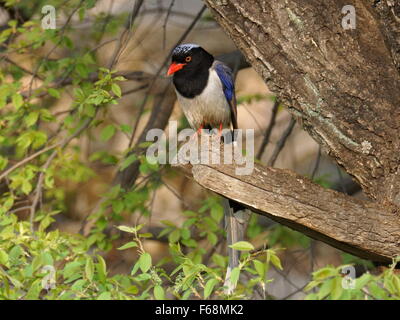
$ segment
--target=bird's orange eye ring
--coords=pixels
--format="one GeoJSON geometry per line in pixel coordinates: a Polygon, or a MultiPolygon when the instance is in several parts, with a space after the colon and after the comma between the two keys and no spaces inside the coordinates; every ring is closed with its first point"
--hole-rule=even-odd
{"type": "Polygon", "coordinates": [[[192,57],[191,56],[187,56],[185,59],[186,62],[190,62],[192,59],[192,57]]]}

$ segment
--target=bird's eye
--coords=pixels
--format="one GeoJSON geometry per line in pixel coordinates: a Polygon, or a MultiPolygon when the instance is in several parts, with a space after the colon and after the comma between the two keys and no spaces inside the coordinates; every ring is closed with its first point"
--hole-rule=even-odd
{"type": "Polygon", "coordinates": [[[190,62],[192,59],[192,57],[191,56],[187,56],[185,59],[186,62],[190,62]]]}

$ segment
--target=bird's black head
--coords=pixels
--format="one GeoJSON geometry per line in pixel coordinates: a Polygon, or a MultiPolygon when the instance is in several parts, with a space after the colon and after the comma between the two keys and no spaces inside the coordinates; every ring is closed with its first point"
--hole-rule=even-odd
{"type": "Polygon", "coordinates": [[[195,44],[182,44],[175,48],[172,54],[172,62],[168,70],[167,75],[173,75],[173,82],[178,92],[183,96],[187,98],[193,98],[202,92],[207,85],[209,74],[209,69],[212,65],[214,61],[214,57],[201,47],[195,44]]]}
{"type": "Polygon", "coordinates": [[[201,47],[195,44],[183,44],[178,46],[173,50],[172,57],[172,62],[168,70],[167,75],[181,76],[185,76],[193,75],[199,72],[203,71],[207,71],[211,66],[214,60],[214,57],[201,47]]]}

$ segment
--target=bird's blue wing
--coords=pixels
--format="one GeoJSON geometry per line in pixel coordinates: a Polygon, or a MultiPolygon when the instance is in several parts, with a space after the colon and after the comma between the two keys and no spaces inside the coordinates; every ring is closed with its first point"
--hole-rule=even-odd
{"type": "Polygon", "coordinates": [[[229,67],[224,64],[221,62],[217,61],[214,66],[217,73],[223,85],[224,94],[228,101],[232,100],[234,93],[234,84],[232,72],[229,67]]]}
{"type": "Polygon", "coordinates": [[[215,61],[214,66],[216,72],[221,81],[223,88],[224,94],[230,106],[231,112],[231,119],[234,130],[238,128],[237,123],[237,110],[235,93],[234,80],[233,74],[230,68],[223,63],[219,61],[215,61]]]}

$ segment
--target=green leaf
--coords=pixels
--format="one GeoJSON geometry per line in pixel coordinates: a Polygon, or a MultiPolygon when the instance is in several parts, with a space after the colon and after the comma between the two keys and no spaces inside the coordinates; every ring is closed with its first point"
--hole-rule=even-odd
{"type": "Polygon", "coordinates": [[[49,189],[52,189],[54,186],[54,179],[53,172],[52,172],[48,170],[46,173],[44,182],[45,186],[49,189]]]}
{"type": "Polygon", "coordinates": [[[273,265],[277,268],[281,270],[283,270],[283,268],[280,261],[279,257],[274,253],[270,255],[270,260],[273,265]]]}
{"type": "Polygon", "coordinates": [[[223,211],[223,207],[219,205],[216,205],[211,208],[211,216],[215,221],[219,223],[223,217],[224,213],[223,211]]]}
{"type": "Polygon", "coordinates": [[[258,260],[253,260],[253,262],[255,269],[260,277],[263,278],[265,277],[265,264],[258,260]]]}
{"type": "Polygon", "coordinates": [[[254,250],[254,246],[250,243],[246,241],[240,241],[228,246],[236,250],[243,251],[249,251],[254,250]]]}
{"type": "Polygon", "coordinates": [[[153,293],[154,293],[154,297],[158,300],[164,300],[165,298],[165,294],[164,290],[160,285],[156,285],[154,288],[153,293]]]}
{"type": "Polygon", "coordinates": [[[331,267],[325,267],[314,272],[313,275],[313,279],[316,280],[322,280],[326,278],[336,276],[337,274],[337,270],[331,267]]]}
{"type": "Polygon", "coordinates": [[[92,260],[91,257],[89,257],[86,259],[85,272],[86,278],[90,281],[92,281],[94,273],[94,265],[92,260]]]}
{"type": "Polygon", "coordinates": [[[97,300],[111,300],[111,293],[109,292],[105,292],[101,293],[98,297],[97,300]]]}
{"type": "Polygon", "coordinates": [[[103,257],[99,255],[96,255],[98,260],[98,264],[97,262],[96,267],[100,280],[105,282],[107,274],[107,270],[106,263],[103,257]]]}
{"type": "Polygon", "coordinates": [[[111,89],[114,94],[118,97],[121,97],[122,94],[121,89],[119,85],[115,83],[114,82],[111,86],[111,89]]]}
{"type": "Polygon", "coordinates": [[[34,112],[30,112],[24,119],[25,124],[29,127],[34,125],[37,121],[39,117],[39,112],[37,111],[32,111],[34,112]]]}
{"type": "Polygon", "coordinates": [[[218,282],[218,280],[214,278],[209,280],[208,280],[204,288],[204,299],[207,299],[211,294],[215,286],[218,282]]]}
{"type": "Polygon", "coordinates": [[[31,183],[27,180],[24,180],[22,184],[21,190],[23,190],[21,191],[27,195],[32,191],[32,187],[31,183]]]}
{"type": "Polygon", "coordinates": [[[151,233],[143,233],[139,234],[139,237],[142,238],[152,238],[153,236],[153,234],[151,233]]]}
{"type": "Polygon", "coordinates": [[[131,154],[131,155],[124,159],[119,170],[122,171],[124,170],[129,166],[135,161],[137,160],[137,156],[135,154],[131,154]]]}
{"type": "Polygon", "coordinates": [[[96,112],[96,108],[91,104],[87,105],[86,105],[84,110],[84,114],[90,117],[94,117],[94,116],[96,112]]]}
{"type": "Polygon", "coordinates": [[[143,273],[141,274],[136,277],[135,276],[135,280],[140,281],[146,281],[151,279],[153,277],[149,274],[147,273],[143,273]]]}
{"type": "Polygon", "coordinates": [[[170,233],[168,237],[170,243],[175,243],[180,240],[181,233],[179,229],[176,229],[170,233]]]}
{"type": "Polygon", "coordinates": [[[240,274],[240,270],[241,271],[239,267],[235,267],[232,271],[230,277],[230,282],[235,286],[236,286],[239,279],[240,274]]]}
{"type": "Polygon", "coordinates": [[[385,299],[387,298],[387,294],[385,290],[376,282],[373,281],[368,284],[368,290],[372,296],[373,295],[376,299],[385,299]]]}
{"type": "Polygon", "coordinates": [[[181,243],[188,247],[192,248],[196,248],[197,246],[197,242],[193,239],[186,239],[188,240],[184,240],[180,241],[183,242],[181,243]]]}
{"type": "Polygon", "coordinates": [[[122,212],[124,208],[124,202],[118,199],[114,201],[113,200],[112,205],[113,211],[118,214],[122,212]]]}
{"type": "Polygon", "coordinates": [[[138,263],[139,261],[139,266],[142,272],[145,273],[149,270],[152,264],[152,259],[150,254],[146,252],[140,256],[138,263]]]}
{"type": "Polygon", "coordinates": [[[32,145],[33,148],[36,149],[40,147],[44,144],[45,144],[47,140],[47,136],[46,133],[39,131],[38,131],[34,133],[34,137],[32,145]]]}
{"type": "Polygon", "coordinates": [[[80,261],[76,261],[76,260],[66,264],[63,271],[63,277],[66,279],[70,278],[77,273],[80,268],[82,263],[80,261]]]}
{"type": "Polygon", "coordinates": [[[172,222],[168,220],[161,220],[160,222],[166,226],[174,228],[176,228],[176,225],[172,222]]]}
{"type": "Polygon", "coordinates": [[[23,249],[19,245],[15,245],[9,252],[9,259],[10,259],[12,263],[17,263],[19,259],[23,253],[23,249]]]}
{"type": "Polygon", "coordinates": [[[83,286],[87,284],[87,281],[83,279],[78,279],[80,280],[75,281],[73,285],[71,286],[71,290],[80,292],[81,291],[83,290],[83,286]]]}
{"type": "Polygon", "coordinates": [[[5,265],[9,264],[8,263],[8,254],[4,251],[0,249],[0,264],[5,265]]]}
{"type": "Polygon", "coordinates": [[[114,125],[108,125],[102,130],[100,135],[100,139],[105,142],[112,138],[116,131],[116,127],[115,129],[114,125]]]}
{"type": "Polygon", "coordinates": [[[140,266],[139,261],[137,261],[132,269],[131,274],[132,275],[136,274],[136,273],[138,270],[140,266]]]}
{"type": "Polygon", "coordinates": [[[124,232],[132,233],[136,233],[136,228],[134,228],[126,226],[117,226],[118,229],[124,232]]]}
{"type": "Polygon", "coordinates": [[[124,250],[130,248],[136,247],[138,246],[136,242],[129,242],[127,243],[122,246],[117,249],[119,250],[124,250]]]}
{"type": "Polygon", "coordinates": [[[393,275],[393,280],[392,278],[393,285],[395,289],[395,295],[396,293],[399,297],[400,295],[400,278],[398,276],[394,275],[393,275]]]}
{"type": "Polygon", "coordinates": [[[42,290],[42,286],[41,279],[36,279],[30,287],[25,297],[24,298],[28,300],[35,300],[39,298],[40,291],[42,290]]]}
{"type": "Polygon", "coordinates": [[[50,95],[55,98],[59,99],[60,98],[60,94],[59,90],[53,88],[49,88],[48,91],[49,95],[50,95]]]}
{"type": "Polygon", "coordinates": [[[214,247],[217,244],[218,240],[218,238],[215,233],[211,232],[210,231],[207,235],[207,239],[214,247]]]}
{"type": "Polygon", "coordinates": [[[340,298],[343,292],[342,282],[342,278],[341,277],[337,277],[333,279],[332,290],[331,296],[333,300],[336,300],[340,298]]]}
{"type": "Polygon", "coordinates": [[[43,265],[52,265],[50,266],[54,265],[54,260],[50,252],[46,251],[41,254],[41,258],[43,263],[43,265]]]}
{"type": "Polygon", "coordinates": [[[183,228],[185,229],[181,229],[181,235],[182,239],[188,240],[189,238],[190,240],[191,233],[189,229],[183,228]]]}
{"type": "Polygon", "coordinates": [[[395,294],[396,290],[395,286],[393,282],[393,279],[395,277],[391,274],[389,273],[388,272],[384,278],[384,286],[391,294],[395,294]]]}
{"type": "Polygon", "coordinates": [[[131,134],[132,130],[131,126],[126,124],[121,124],[120,126],[120,130],[125,133],[127,134],[131,134]]]}
{"type": "Polygon", "coordinates": [[[217,265],[224,268],[226,265],[226,261],[224,257],[223,256],[216,253],[212,256],[212,261],[217,265]]]}
{"type": "Polygon", "coordinates": [[[327,279],[322,285],[317,295],[319,297],[317,298],[321,300],[324,298],[329,295],[332,291],[334,283],[333,280],[335,279],[327,279]]]}
{"type": "Polygon", "coordinates": [[[190,227],[198,221],[198,219],[196,218],[191,218],[187,220],[183,223],[182,227],[184,228],[188,228],[190,227]]]}
{"type": "Polygon", "coordinates": [[[0,156],[0,170],[2,170],[6,167],[8,163],[8,159],[4,157],[0,156]]]}
{"type": "Polygon", "coordinates": [[[320,281],[318,281],[312,280],[314,281],[310,281],[304,289],[305,292],[309,291],[320,284],[320,281]]]}
{"type": "Polygon", "coordinates": [[[364,273],[362,276],[356,279],[355,288],[356,290],[360,290],[372,279],[372,275],[369,273],[364,273]]]}
{"type": "Polygon", "coordinates": [[[310,294],[305,297],[305,300],[318,300],[318,298],[317,294],[313,293],[310,294]]]}
{"type": "Polygon", "coordinates": [[[22,106],[24,102],[23,101],[23,97],[18,93],[14,93],[12,96],[12,103],[16,109],[18,109],[22,106]]]}

